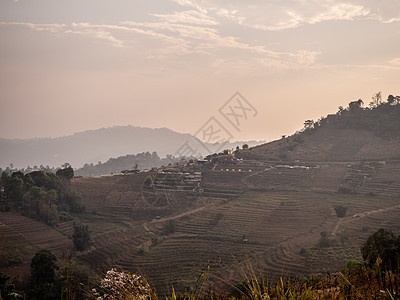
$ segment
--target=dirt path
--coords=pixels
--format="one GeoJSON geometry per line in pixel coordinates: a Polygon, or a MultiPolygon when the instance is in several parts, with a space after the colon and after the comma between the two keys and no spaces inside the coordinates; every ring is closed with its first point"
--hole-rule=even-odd
{"type": "Polygon", "coordinates": [[[154,224],[176,219],[180,218],[184,216],[190,215],[205,209],[206,207],[207,206],[202,206],[204,207],[201,207],[188,211],[185,212],[174,216],[162,218],[160,219],[154,219],[150,222],[146,222],[142,224],[143,228],[151,235],[156,235],[155,233],[151,231],[151,230],[148,226],[149,223],[154,224]]]}
{"type": "Polygon", "coordinates": [[[354,218],[353,217],[341,218],[336,224],[332,232],[332,235],[336,235],[340,225],[344,223],[352,222],[370,215],[384,212],[392,210],[400,207],[400,204],[393,206],[387,208],[381,209],[372,210],[370,211],[357,214],[359,216],[354,218]]]}
{"type": "Polygon", "coordinates": [[[177,219],[184,216],[190,215],[205,209],[208,206],[204,206],[196,209],[185,212],[171,217],[167,217],[159,219],[155,219],[150,222],[151,223],[160,223],[168,220],[172,220],[177,219]]]}
{"type": "Polygon", "coordinates": [[[150,233],[148,234],[155,236],[153,235],[157,235],[153,232],[152,232],[148,226],[148,223],[143,223],[143,227],[147,233],[150,233]]]}

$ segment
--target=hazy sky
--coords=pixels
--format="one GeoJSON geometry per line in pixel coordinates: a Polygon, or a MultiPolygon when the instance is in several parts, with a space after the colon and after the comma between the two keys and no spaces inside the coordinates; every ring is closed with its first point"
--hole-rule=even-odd
{"type": "Polygon", "coordinates": [[[246,1],[148,0],[144,1],[126,0],[0,0],[0,137],[17,138],[60,136],[89,129],[128,124],[149,127],[167,127],[177,131],[194,134],[212,116],[229,131],[234,139],[273,139],[300,129],[305,119],[315,119],[337,111],[337,107],[361,98],[368,104],[374,92],[381,91],[385,100],[389,94],[400,95],[400,0],[365,1],[297,0],[246,1]],[[234,127],[218,111],[236,91],[240,92],[257,112],[241,118],[240,126],[234,127]]]}

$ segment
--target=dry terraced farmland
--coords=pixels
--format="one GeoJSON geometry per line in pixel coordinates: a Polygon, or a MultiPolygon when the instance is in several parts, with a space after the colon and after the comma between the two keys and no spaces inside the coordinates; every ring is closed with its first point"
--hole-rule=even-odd
{"type": "Polygon", "coordinates": [[[49,226],[40,222],[13,212],[0,212],[0,252],[1,272],[15,277],[16,276],[23,280],[30,274],[30,264],[31,260],[37,251],[41,249],[49,249],[60,259],[73,248],[72,240],[60,232],[49,226]]]}
{"type": "MultiPolygon", "coordinates": [[[[400,163],[392,162],[378,168],[361,181],[357,194],[342,194],[337,191],[339,186],[344,183],[349,172],[347,163],[323,163],[318,168],[302,169],[279,168],[256,172],[210,171],[202,179],[206,194],[208,188],[211,196],[196,199],[191,205],[185,202],[185,207],[165,214],[160,210],[161,219],[156,219],[153,214],[141,219],[132,219],[123,226],[94,237],[92,249],[79,257],[82,262],[103,270],[113,265],[121,268],[146,274],[160,293],[168,293],[172,286],[179,291],[195,286],[197,278],[206,270],[209,275],[207,284],[217,284],[223,288],[243,279],[250,265],[260,274],[271,279],[277,279],[281,276],[295,276],[313,272],[338,271],[348,259],[361,260],[360,246],[373,231],[383,226],[399,233],[400,227],[398,186],[392,182],[398,182],[400,163]],[[339,204],[348,206],[347,217],[342,219],[336,217],[334,206],[339,204]],[[323,231],[327,231],[332,243],[328,248],[320,248],[318,244],[323,231]],[[174,232],[164,233],[163,229],[168,220],[174,224],[174,232]],[[205,203],[201,209],[194,203],[205,203]],[[215,194],[219,189],[220,197],[215,194]]],[[[125,193],[136,193],[140,181],[131,176],[125,181],[126,186],[119,181],[117,188],[125,193]]],[[[105,204],[94,209],[101,210],[108,205],[113,186],[101,196],[105,204]]],[[[128,216],[113,210],[114,218],[125,218],[128,216]]],[[[86,179],[95,190],[94,179],[86,179]]],[[[85,192],[85,183],[81,182],[80,190],[85,192]]],[[[121,196],[119,204],[128,200],[121,196]]],[[[97,179],[107,183],[107,178],[97,179]]],[[[99,206],[101,201],[96,200],[99,206]]]]}
{"type": "MultiPolygon", "coordinates": [[[[160,294],[170,294],[172,287],[179,291],[196,287],[197,280],[205,271],[209,277],[201,277],[201,283],[207,278],[205,286],[215,284],[222,289],[245,278],[251,269],[265,278],[275,280],[282,276],[299,276],[310,273],[340,270],[348,259],[361,260],[360,247],[370,234],[382,227],[394,231],[397,235],[400,231],[400,162],[386,162],[386,164],[367,169],[358,163],[330,163],[312,164],[309,168],[267,167],[244,172],[220,170],[204,172],[202,181],[203,195],[194,194],[189,191],[181,192],[172,207],[161,209],[147,208],[141,198],[141,189],[148,174],[92,178],[81,178],[73,180],[72,186],[82,194],[87,212],[73,215],[74,220],[88,225],[91,232],[91,246],[77,255],[77,265],[98,272],[103,272],[112,266],[145,274],[160,294]],[[353,184],[356,188],[355,193],[345,194],[337,192],[342,184],[353,184]],[[334,209],[335,205],[345,205],[348,209],[346,218],[338,218],[334,209]],[[326,231],[330,244],[322,249],[319,245],[321,234],[326,231]]],[[[30,260],[38,249],[48,248],[59,257],[72,246],[73,221],[61,223],[54,228],[12,212],[0,214],[0,231],[2,271],[14,275],[26,276],[30,260]]]]}

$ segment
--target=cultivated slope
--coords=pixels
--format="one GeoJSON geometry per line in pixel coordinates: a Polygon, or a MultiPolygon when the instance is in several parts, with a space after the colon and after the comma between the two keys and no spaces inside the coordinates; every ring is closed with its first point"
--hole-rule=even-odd
{"type": "Polygon", "coordinates": [[[377,160],[400,159],[400,138],[384,139],[367,130],[353,129],[320,128],[314,131],[306,132],[266,144],[254,147],[248,150],[241,150],[239,156],[245,158],[250,159],[278,161],[293,161],[298,160],[311,162],[312,161],[346,161],[369,160],[377,160]]]}
{"type": "Polygon", "coordinates": [[[115,266],[131,271],[145,273],[161,295],[173,286],[179,292],[196,285],[196,280],[205,270],[210,275],[207,284],[216,284],[225,288],[235,282],[243,280],[244,274],[254,268],[259,274],[273,281],[281,276],[298,276],[309,273],[341,270],[345,262],[350,259],[362,260],[359,248],[369,235],[381,227],[390,229],[396,233],[400,232],[400,185],[394,183],[400,182],[400,162],[391,161],[373,168],[369,164],[349,163],[336,163],[310,164],[309,168],[259,168],[249,172],[233,172],[231,166],[225,165],[216,170],[205,173],[203,178],[204,196],[192,202],[188,201],[181,207],[178,202],[177,208],[155,211],[137,210],[136,205],[140,200],[132,195],[140,189],[141,174],[110,178],[88,179],[83,178],[75,180],[73,184],[84,194],[84,203],[92,209],[113,214],[115,219],[132,217],[130,226],[117,228],[92,238],[93,249],[80,257],[80,261],[96,269],[101,268],[105,269],[115,266]],[[336,241],[331,245],[320,249],[318,242],[323,231],[327,231],[329,238],[336,241]],[[334,209],[335,205],[344,205],[348,207],[347,218],[337,218],[334,209]],[[337,189],[345,183],[355,187],[355,194],[340,194],[337,189]],[[163,229],[168,220],[175,223],[174,232],[166,234],[163,229]],[[107,181],[114,183],[107,187],[107,181]]]}
{"type": "Polygon", "coordinates": [[[335,114],[330,115],[315,122],[311,120],[306,121],[304,130],[289,137],[263,145],[257,146],[252,149],[240,151],[239,157],[266,160],[274,160],[293,161],[297,160],[308,161],[341,161],[374,160],[400,159],[400,103],[395,104],[383,103],[372,109],[362,108],[359,102],[351,102],[348,109],[340,110],[335,114]]]}

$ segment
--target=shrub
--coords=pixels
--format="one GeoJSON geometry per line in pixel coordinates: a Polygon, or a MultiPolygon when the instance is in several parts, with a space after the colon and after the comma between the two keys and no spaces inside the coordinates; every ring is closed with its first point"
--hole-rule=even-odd
{"type": "Polygon", "coordinates": [[[114,268],[106,272],[105,278],[101,279],[100,285],[98,289],[92,289],[92,293],[94,297],[99,300],[108,299],[122,300],[125,299],[152,299],[153,293],[151,288],[147,281],[140,276],[132,273],[126,272],[118,272],[114,268]]]}
{"type": "Polygon", "coordinates": [[[15,287],[14,283],[10,280],[11,278],[11,276],[3,274],[0,271],[0,299],[13,299],[15,298],[11,298],[10,295],[15,292],[15,287]]]}
{"type": "Polygon", "coordinates": [[[318,246],[321,248],[325,248],[333,246],[336,244],[336,240],[333,238],[328,236],[328,232],[324,231],[320,233],[321,236],[319,242],[318,241],[318,246]]]}
{"type": "Polygon", "coordinates": [[[362,267],[361,263],[355,260],[350,260],[346,262],[345,267],[345,271],[349,272],[353,272],[358,271],[362,269],[362,267]]]}
{"type": "Polygon", "coordinates": [[[163,235],[167,235],[171,234],[175,232],[175,221],[173,220],[168,220],[163,224],[162,233],[163,235]]]}
{"type": "Polygon", "coordinates": [[[338,189],[338,192],[344,194],[354,194],[356,193],[356,189],[355,188],[344,185],[340,185],[338,189]]]}
{"type": "Polygon", "coordinates": [[[22,258],[18,256],[19,257],[13,257],[8,259],[8,263],[11,264],[17,264],[22,263],[22,258]]]}
{"type": "Polygon", "coordinates": [[[340,237],[340,239],[342,244],[344,244],[346,240],[347,241],[349,238],[349,233],[347,231],[343,230],[342,230],[336,234],[340,237]]]}

